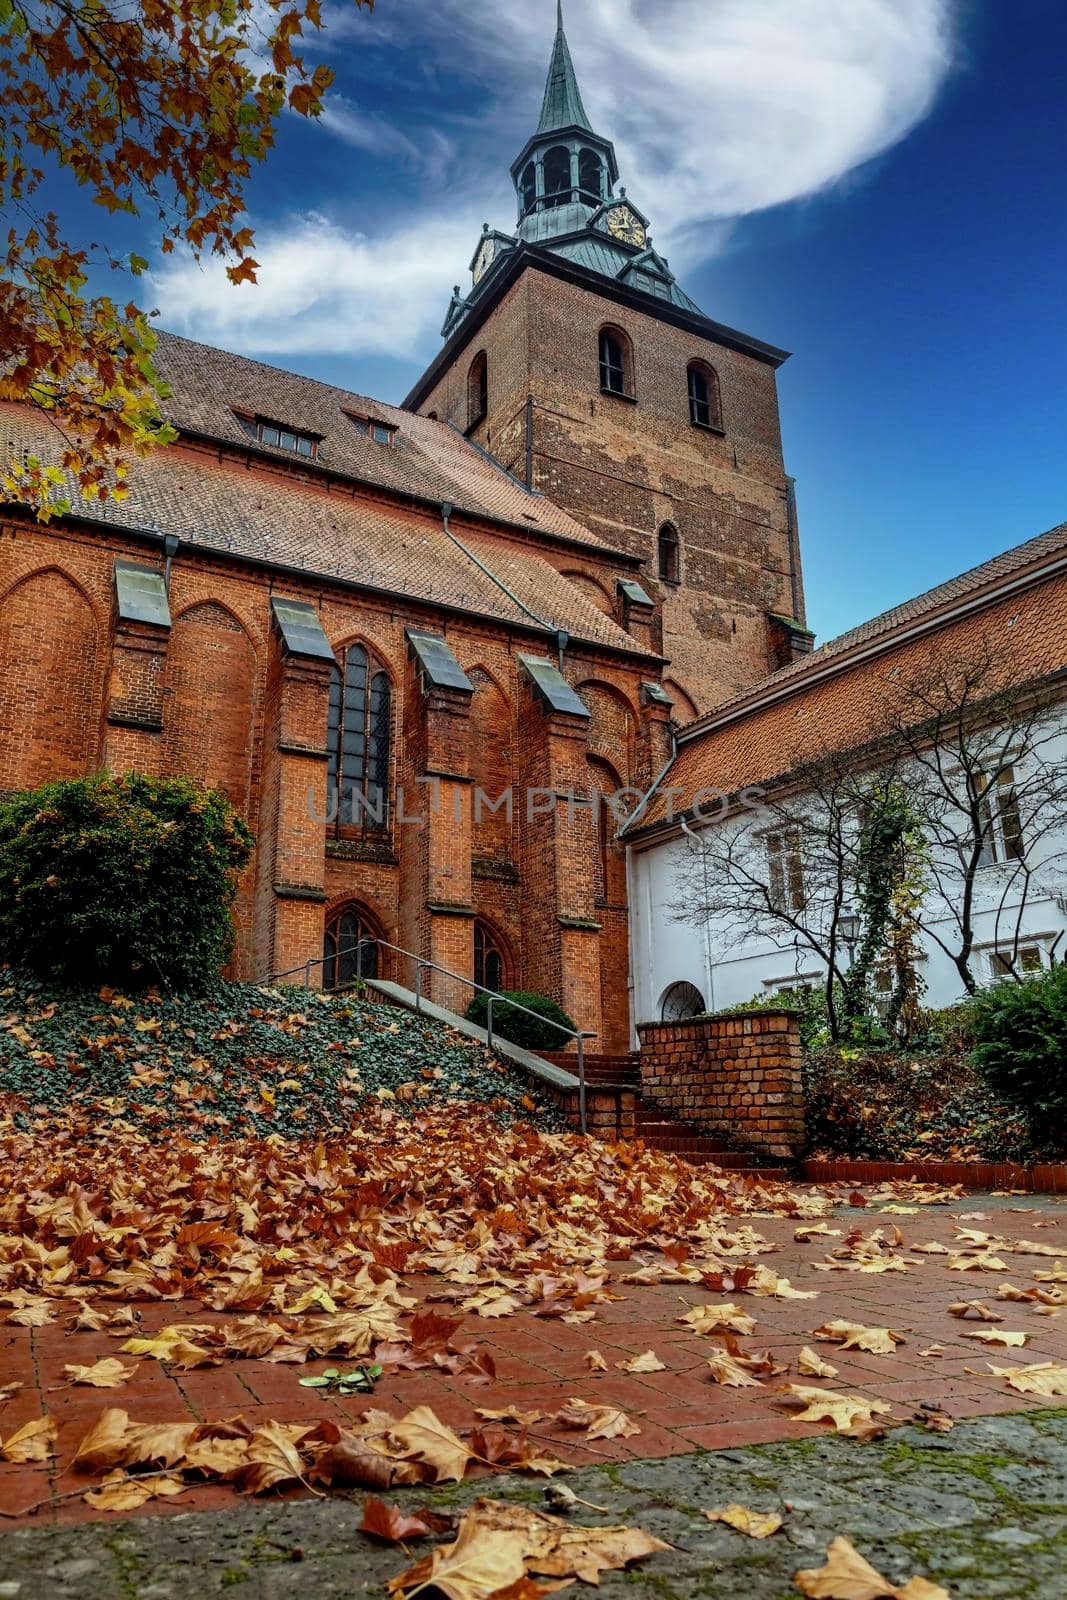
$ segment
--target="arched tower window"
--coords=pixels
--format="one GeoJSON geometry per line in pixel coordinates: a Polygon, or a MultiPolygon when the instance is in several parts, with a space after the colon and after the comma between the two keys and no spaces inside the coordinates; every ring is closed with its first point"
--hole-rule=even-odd
{"type": "Polygon", "coordinates": [[[570,203],[571,197],[571,151],[565,147],[557,146],[549,150],[544,157],[544,175],[545,205],[550,208],[570,203]]]}
{"type": "Polygon", "coordinates": [[[372,978],[378,975],[379,964],[378,944],[370,942],[381,937],[379,925],[366,909],[356,902],[338,908],[327,921],[324,946],[323,988],[332,990],[346,986],[359,978],[372,978]]]}
{"type": "Polygon", "coordinates": [[[387,829],[389,818],[389,776],[392,721],[392,686],[388,673],[362,645],[352,645],[344,653],[342,666],[334,669],[329,692],[327,733],[328,753],[328,782],[331,812],[336,798],[336,827],[339,832],[365,834],[387,829]]]}
{"type": "Polygon", "coordinates": [[[580,198],[590,203],[599,204],[603,194],[602,178],[603,168],[600,156],[592,149],[584,149],[580,152],[579,163],[579,185],[581,192],[580,198]]]}
{"type": "Polygon", "coordinates": [[[679,535],[673,524],[667,523],[660,528],[658,536],[658,575],[661,580],[670,583],[678,583],[680,573],[680,554],[679,535]]]}
{"type": "Polygon", "coordinates": [[[498,993],[504,991],[510,983],[508,958],[502,940],[490,923],[482,919],[477,919],[474,926],[474,981],[483,987],[498,993]]]}
{"type": "Polygon", "coordinates": [[[488,366],[486,353],[482,351],[474,359],[469,370],[468,379],[468,429],[472,428],[485,418],[488,408],[488,366]]]}
{"type": "Polygon", "coordinates": [[[620,825],[611,802],[622,787],[619,775],[609,763],[591,755],[588,760],[591,795],[595,805],[596,853],[594,862],[595,898],[598,905],[622,904],[625,900],[625,864],[619,852],[612,849],[620,825]]]}
{"type": "Polygon", "coordinates": [[[630,397],[634,395],[632,345],[627,335],[619,328],[608,326],[599,331],[599,355],[600,387],[603,392],[630,397]]]}
{"type": "Polygon", "coordinates": [[[688,365],[688,393],[691,422],[696,426],[721,430],[721,408],[718,376],[713,368],[702,362],[693,361],[688,365]]]}
{"type": "Polygon", "coordinates": [[[520,181],[520,202],[521,214],[524,216],[534,208],[536,201],[536,170],[534,161],[530,161],[523,171],[520,181]]]}

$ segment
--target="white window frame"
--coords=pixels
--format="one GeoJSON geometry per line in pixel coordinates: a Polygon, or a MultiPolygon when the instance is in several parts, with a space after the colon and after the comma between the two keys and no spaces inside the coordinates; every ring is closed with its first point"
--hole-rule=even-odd
{"type": "Polygon", "coordinates": [[[807,899],[802,846],[802,835],[798,826],[786,825],[766,831],[760,836],[768,871],[768,894],[773,911],[795,914],[807,909],[807,899]]]}

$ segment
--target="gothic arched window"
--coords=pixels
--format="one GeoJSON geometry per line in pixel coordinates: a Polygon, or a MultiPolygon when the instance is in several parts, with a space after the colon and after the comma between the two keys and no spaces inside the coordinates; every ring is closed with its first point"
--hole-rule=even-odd
{"type": "Polygon", "coordinates": [[[721,430],[721,409],[718,377],[713,368],[702,362],[693,361],[688,365],[688,391],[691,422],[696,426],[721,430]]]}
{"type": "Polygon", "coordinates": [[[554,207],[570,203],[571,198],[571,151],[565,147],[553,147],[544,156],[544,186],[546,207],[554,207]]]}
{"type": "Polygon", "coordinates": [[[344,652],[342,666],[334,669],[329,692],[327,734],[328,758],[328,784],[331,814],[336,803],[335,827],[341,832],[362,834],[386,829],[389,819],[389,773],[392,718],[392,686],[388,673],[362,645],[352,645],[344,652]]]}
{"type": "Polygon", "coordinates": [[[536,202],[536,171],[535,164],[531,160],[523,171],[520,182],[520,203],[522,215],[526,215],[533,209],[536,202]]]}
{"type": "Polygon", "coordinates": [[[672,583],[679,582],[680,566],[679,557],[680,553],[679,536],[676,528],[670,523],[666,523],[660,528],[658,536],[658,575],[661,580],[672,583]]]}
{"type": "Polygon", "coordinates": [[[599,155],[594,150],[582,149],[579,159],[579,185],[582,199],[588,202],[599,204],[603,194],[602,185],[602,163],[599,155]]]}
{"type": "Polygon", "coordinates": [[[504,991],[508,984],[508,959],[502,942],[492,925],[479,918],[474,924],[474,981],[484,988],[498,993],[504,991]]]}
{"type": "Polygon", "coordinates": [[[371,942],[381,937],[377,921],[358,903],[339,907],[329,919],[326,927],[324,947],[323,987],[328,990],[344,987],[358,978],[372,978],[377,976],[379,965],[377,943],[371,942]]]}
{"type": "Polygon", "coordinates": [[[608,326],[601,329],[599,336],[599,355],[600,387],[603,392],[632,398],[634,393],[632,345],[627,335],[620,328],[608,326]]]}
{"type": "Polygon", "coordinates": [[[488,366],[486,353],[482,351],[474,359],[469,370],[468,379],[468,429],[472,428],[485,418],[488,408],[488,366]]]}

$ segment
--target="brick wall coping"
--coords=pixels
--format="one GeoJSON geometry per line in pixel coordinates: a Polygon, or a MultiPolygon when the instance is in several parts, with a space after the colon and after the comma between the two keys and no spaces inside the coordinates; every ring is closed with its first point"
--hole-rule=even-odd
{"type": "Polygon", "coordinates": [[[910,1181],[955,1185],[978,1190],[1023,1188],[1026,1192],[1067,1194],[1067,1163],[1035,1163],[1030,1165],[1002,1162],[952,1162],[930,1161],[892,1162],[832,1157],[824,1159],[810,1158],[801,1162],[800,1171],[803,1180],[819,1184],[844,1182],[870,1184],[883,1182],[910,1181]]]}

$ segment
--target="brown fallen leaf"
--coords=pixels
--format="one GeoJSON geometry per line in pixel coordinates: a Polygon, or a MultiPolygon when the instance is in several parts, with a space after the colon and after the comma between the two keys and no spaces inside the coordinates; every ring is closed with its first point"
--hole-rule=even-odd
{"type": "Polygon", "coordinates": [[[64,1366],[64,1375],[70,1385],[82,1385],[100,1388],[117,1388],[126,1383],[138,1370],[138,1365],[127,1367],[115,1357],[102,1359],[91,1365],[82,1365],[70,1364],[64,1366]]]}
{"type": "Polygon", "coordinates": [[[288,1432],[281,1424],[273,1420],[265,1423],[254,1431],[248,1443],[246,1455],[235,1480],[242,1493],[259,1494],[282,1483],[304,1481],[304,1464],[288,1432]]]}
{"type": "Polygon", "coordinates": [[[603,1372],[608,1370],[608,1364],[606,1360],[599,1350],[594,1349],[587,1352],[583,1358],[585,1363],[591,1372],[603,1372]]]}
{"type": "Polygon", "coordinates": [[[809,1347],[803,1347],[799,1353],[797,1360],[797,1369],[802,1375],[829,1378],[837,1376],[839,1370],[831,1364],[825,1361],[809,1347]]]}
{"type": "Polygon", "coordinates": [[[842,1319],[835,1319],[812,1331],[817,1339],[838,1343],[843,1350],[853,1348],[876,1354],[892,1354],[898,1344],[907,1342],[903,1335],[890,1328],[865,1326],[842,1319]]]}
{"type": "Polygon", "coordinates": [[[699,1334],[712,1334],[724,1329],[745,1336],[751,1335],[756,1327],[756,1320],[732,1302],[724,1304],[707,1304],[693,1307],[678,1317],[678,1321],[687,1325],[699,1334]]]}
{"type": "Polygon", "coordinates": [[[14,1381],[4,1385],[0,1385],[0,1406],[10,1399],[23,1388],[23,1384],[19,1381],[14,1381]]]}
{"type": "Polygon", "coordinates": [[[729,1387],[760,1387],[761,1383],[760,1379],[753,1375],[752,1369],[737,1357],[725,1350],[717,1350],[708,1360],[707,1364],[715,1382],[729,1387]]]}
{"type": "Polygon", "coordinates": [[[57,1424],[51,1416],[27,1422],[0,1445],[0,1459],[19,1464],[43,1463],[47,1461],[57,1435],[57,1424]]]}
{"type": "Polygon", "coordinates": [[[808,1422],[830,1422],[838,1432],[846,1433],[858,1428],[867,1430],[877,1417],[890,1417],[892,1407],[880,1401],[870,1401],[861,1396],[842,1394],[801,1385],[791,1384],[783,1387],[784,1403],[804,1405],[796,1420],[808,1422]]]}
{"type": "Polygon", "coordinates": [[[738,1503],[733,1503],[724,1508],[712,1510],[704,1510],[702,1514],[710,1521],[728,1524],[737,1531],[757,1539],[762,1539],[771,1536],[783,1526],[784,1520],[780,1514],[755,1511],[738,1503]]]}
{"type": "Polygon", "coordinates": [[[418,1406],[398,1422],[389,1422],[382,1448],[388,1454],[425,1464],[427,1478],[432,1482],[458,1481],[463,1478],[472,1452],[456,1433],[440,1420],[429,1406],[418,1406]]]}
{"type": "Polygon", "coordinates": [[[524,1410],[514,1404],[498,1410],[492,1410],[478,1407],[475,1414],[483,1420],[504,1422],[511,1421],[524,1427],[528,1427],[542,1420],[544,1415],[541,1411],[536,1409],[524,1410]]]}
{"type": "Polygon", "coordinates": [[[939,1434],[946,1434],[952,1431],[955,1425],[954,1420],[950,1415],[934,1406],[923,1406],[916,1414],[914,1420],[925,1425],[928,1431],[939,1434]]]}
{"type": "Polygon", "coordinates": [[[665,1364],[660,1361],[654,1351],[650,1349],[639,1356],[615,1364],[617,1369],[632,1374],[652,1373],[667,1370],[665,1364]]]}
{"type": "Polygon", "coordinates": [[[408,1539],[423,1537],[431,1532],[431,1527],[420,1515],[406,1515],[397,1504],[390,1506],[377,1497],[369,1496],[364,1499],[363,1516],[359,1526],[359,1530],[391,1543],[399,1543],[408,1539]]]}
{"type": "Polygon", "coordinates": [[[310,1481],[340,1488],[356,1487],[386,1489],[398,1484],[411,1484],[421,1480],[422,1474],[411,1463],[389,1457],[363,1439],[345,1431],[340,1437],[319,1454],[308,1474],[310,1481]]]}
{"type": "Polygon", "coordinates": [[[1058,1396],[1067,1396],[1067,1365],[1050,1361],[1019,1367],[1000,1367],[990,1364],[990,1371],[995,1375],[1004,1377],[1010,1387],[1023,1394],[1035,1394],[1049,1397],[1058,1396]]]}
{"type": "Polygon", "coordinates": [[[819,1569],[804,1569],[794,1574],[794,1585],[810,1600],[952,1600],[946,1590],[922,1578],[913,1578],[901,1586],[893,1584],[879,1574],[859,1553],[848,1539],[842,1536],[834,1539],[828,1548],[826,1565],[819,1569]]]}
{"type": "Polygon", "coordinates": [[[388,1590],[397,1597],[432,1586],[451,1600],[487,1600],[521,1582],[526,1576],[524,1540],[520,1532],[503,1533],[478,1521],[475,1508],[462,1519],[455,1541],[438,1545],[427,1557],[389,1581],[388,1590]]]}
{"type": "Polygon", "coordinates": [[[588,1440],[635,1436],[641,1432],[640,1427],[619,1408],[611,1405],[594,1405],[579,1399],[572,1398],[556,1415],[556,1421],[566,1427],[585,1430],[588,1440]]]}
{"type": "Polygon", "coordinates": [[[948,1308],[949,1314],[962,1319],[972,1314],[984,1322],[997,1323],[1004,1320],[1003,1316],[979,1300],[953,1302],[948,1308]]]}
{"type": "Polygon", "coordinates": [[[965,1330],[960,1334],[962,1338],[1006,1347],[1015,1348],[1024,1346],[1029,1336],[1024,1332],[1018,1332],[1010,1331],[999,1328],[984,1328],[965,1330]]]}
{"type": "Polygon", "coordinates": [[[130,1477],[120,1469],[109,1475],[101,1484],[86,1492],[81,1498],[96,1510],[118,1513],[136,1510],[152,1499],[179,1496],[190,1486],[182,1478],[170,1475],[147,1477],[130,1477]]]}

